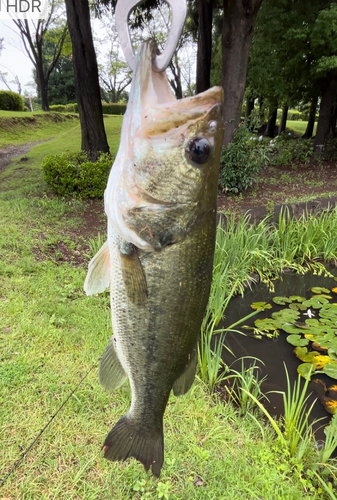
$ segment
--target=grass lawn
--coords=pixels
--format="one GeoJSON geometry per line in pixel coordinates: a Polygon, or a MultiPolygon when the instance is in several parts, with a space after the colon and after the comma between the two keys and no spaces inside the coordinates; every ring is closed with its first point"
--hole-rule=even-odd
{"type": "MultiPolygon", "coordinates": [[[[288,500],[336,498],[321,490],[305,459],[299,464],[285,452],[272,430],[261,417],[239,416],[233,406],[224,404],[215,396],[210,396],[205,386],[198,379],[187,395],[179,398],[171,396],[165,416],[165,462],[159,480],[145,473],[141,465],[133,459],[122,463],[112,463],[103,459],[101,447],[106,435],[118,418],[126,412],[131,401],[128,384],[111,394],[101,389],[97,377],[97,364],[111,335],[109,293],[86,298],[83,287],[87,264],[92,255],[90,247],[97,236],[98,226],[88,233],[84,215],[90,213],[92,202],[62,199],[52,194],[43,179],[40,163],[45,155],[78,150],[80,142],[79,124],[75,119],[40,129],[19,124],[19,130],[24,130],[21,142],[32,140],[35,132],[42,138],[56,137],[33,148],[24,164],[18,158],[0,174],[0,381],[0,481],[84,376],[91,370],[84,381],[2,487],[2,500],[45,500],[50,499],[71,500],[180,499],[243,499],[288,500]]],[[[112,116],[105,119],[107,134],[112,154],[118,146],[121,118],[112,116]]],[[[12,130],[1,136],[2,145],[20,138],[14,126],[12,130]]]]}
{"type": "MultiPolygon", "coordinates": [[[[287,123],[286,128],[298,135],[303,135],[305,131],[307,126],[307,122],[298,120],[297,121],[293,120],[288,120],[287,123]]],[[[316,134],[317,125],[317,121],[314,126],[313,136],[314,135],[316,134]]]]}

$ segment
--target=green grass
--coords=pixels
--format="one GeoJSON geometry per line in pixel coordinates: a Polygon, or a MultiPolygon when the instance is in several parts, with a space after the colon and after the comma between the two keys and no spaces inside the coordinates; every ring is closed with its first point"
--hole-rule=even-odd
{"type": "MultiPolygon", "coordinates": [[[[307,122],[305,121],[299,121],[301,120],[296,121],[288,120],[286,126],[286,128],[298,135],[303,135],[305,132],[307,126],[307,122]]],[[[314,126],[313,136],[314,135],[316,134],[317,125],[317,121],[314,126]]]]}
{"type": "MultiPolygon", "coordinates": [[[[51,112],[47,113],[43,112],[36,112],[32,113],[0,111],[0,148],[10,145],[19,145],[31,141],[35,142],[48,140],[62,133],[65,141],[65,151],[72,151],[80,149],[80,125],[78,115],[51,112]]],[[[122,118],[121,116],[104,116],[105,123],[108,140],[113,136],[117,135],[116,140],[110,140],[110,146],[113,150],[118,148],[120,129],[122,118]]],[[[57,151],[59,154],[60,150],[58,147],[57,151]]]]}
{"type": "MultiPolygon", "coordinates": [[[[89,235],[83,223],[83,214],[91,208],[91,203],[63,199],[53,196],[43,180],[41,162],[44,155],[76,150],[79,146],[79,129],[77,125],[61,132],[55,129],[56,138],[33,148],[24,164],[17,159],[0,174],[0,437],[0,475],[2,479],[76,385],[103,353],[111,333],[108,293],[86,298],[83,289],[86,266],[96,248],[97,228],[89,235]]],[[[3,499],[117,500],[132,499],[246,499],[286,500],[331,498],[320,481],[311,471],[309,462],[299,465],[291,460],[275,437],[272,427],[247,415],[240,417],[232,405],[225,405],[198,380],[186,396],[178,398],[171,396],[165,416],[165,461],[161,476],[158,480],[145,473],[141,465],[133,459],[120,464],[104,461],[100,448],[108,431],[130,405],[130,392],[127,385],[109,395],[98,384],[96,367],[86,379],[10,477],[2,489],[3,499]]],[[[232,273],[229,277],[235,283],[237,271],[240,282],[248,276],[251,261],[265,263],[271,259],[268,252],[257,249],[269,236],[266,232],[256,235],[256,228],[250,231],[242,226],[236,243],[221,235],[218,261],[227,251],[232,273]],[[246,250],[243,257],[235,259],[239,242],[246,250]]],[[[105,121],[111,150],[117,148],[121,117],[108,117],[105,121]]]]}

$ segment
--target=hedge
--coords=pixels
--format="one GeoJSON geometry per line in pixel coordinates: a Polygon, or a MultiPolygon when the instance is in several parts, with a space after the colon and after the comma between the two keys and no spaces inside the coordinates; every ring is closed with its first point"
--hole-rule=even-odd
{"type": "Polygon", "coordinates": [[[124,115],[124,114],[126,110],[126,104],[124,103],[103,103],[102,105],[104,114],[119,115],[124,115]]]}
{"type": "Polygon", "coordinates": [[[0,91],[0,110],[15,111],[24,111],[24,102],[22,96],[14,92],[10,91],[0,91]]]}

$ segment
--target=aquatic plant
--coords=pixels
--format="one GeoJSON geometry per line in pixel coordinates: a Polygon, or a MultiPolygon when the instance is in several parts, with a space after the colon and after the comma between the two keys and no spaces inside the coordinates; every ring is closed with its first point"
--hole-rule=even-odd
{"type": "MultiPolygon", "coordinates": [[[[241,369],[239,370],[230,369],[230,374],[226,377],[229,379],[233,378],[233,383],[229,392],[230,398],[239,408],[242,415],[251,413],[256,406],[255,401],[248,395],[252,395],[259,401],[264,399],[268,399],[267,396],[262,393],[261,384],[265,381],[267,377],[259,378],[259,368],[256,364],[256,359],[251,357],[247,357],[255,360],[247,369],[244,365],[244,356],[241,360],[241,369]]],[[[259,359],[258,361],[263,364],[259,359]]]]}
{"type": "Polygon", "coordinates": [[[297,381],[295,381],[293,387],[291,387],[289,376],[285,364],[285,369],[287,381],[287,391],[271,391],[283,395],[284,415],[279,422],[270,415],[270,414],[258,399],[246,389],[242,389],[255,403],[262,411],[269,421],[277,434],[282,445],[296,462],[301,462],[303,458],[311,453],[313,449],[313,427],[318,421],[317,419],[309,423],[309,417],[311,413],[314,403],[308,408],[307,404],[308,397],[306,393],[309,381],[307,378],[302,388],[300,382],[301,377],[299,375],[297,381]]]}
{"type": "MultiPolygon", "coordinates": [[[[282,331],[288,334],[287,341],[295,347],[294,353],[303,363],[298,366],[298,373],[305,378],[310,378],[310,373],[323,373],[337,380],[337,304],[331,301],[333,297],[328,288],[314,287],[310,291],[314,294],[309,299],[294,295],[287,297],[273,297],[272,301],[276,304],[285,307],[279,311],[271,313],[271,317],[256,319],[254,333],[267,334],[271,331],[282,331]]],[[[337,403],[330,405],[330,413],[337,413],[337,403]]],[[[255,309],[257,304],[253,303],[251,307],[255,309]]],[[[331,292],[336,293],[337,289],[333,288],[331,292]]]]}

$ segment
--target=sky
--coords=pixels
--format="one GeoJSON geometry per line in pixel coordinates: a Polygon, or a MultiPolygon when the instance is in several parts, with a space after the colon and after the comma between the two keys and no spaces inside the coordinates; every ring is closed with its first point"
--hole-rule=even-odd
{"type": "MultiPolygon", "coordinates": [[[[30,86],[26,87],[28,83],[33,81],[32,70],[33,70],[33,66],[30,60],[26,54],[19,36],[12,31],[15,27],[14,23],[10,20],[0,20],[0,38],[4,38],[4,48],[0,56],[0,69],[1,73],[8,72],[7,79],[9,81],[14,79],[13,75],[17,75],[22,87],[22,94],[26,89],[29,93],[34,91],[30,86]]],[[[10,83],[11,90],[17,92],[17,85],[10,83]]],[[[0,90],[8,90],[2,81],[0,83],[0,90]]]]}

